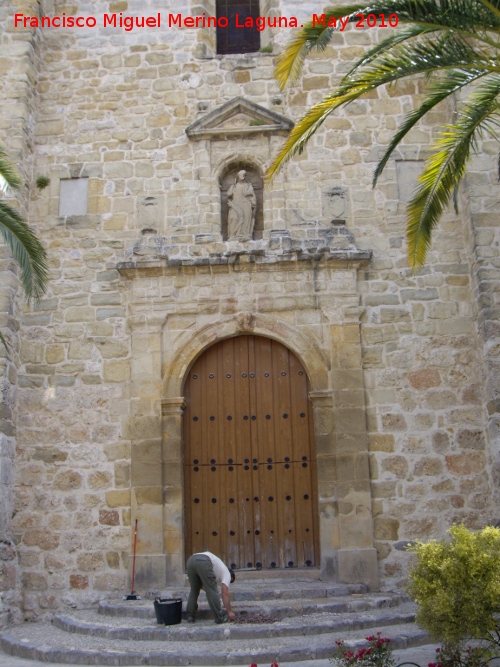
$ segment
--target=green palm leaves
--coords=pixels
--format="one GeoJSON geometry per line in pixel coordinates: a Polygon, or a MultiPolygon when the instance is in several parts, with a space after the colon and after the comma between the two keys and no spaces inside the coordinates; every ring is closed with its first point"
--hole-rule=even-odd
{"type": "MultiPolygon", "coordinates": [[[[32,299],[37,303],[46,291],[48,279],[48,268],[45,250],[40,242],[18,212],[5,202],[0,200],[0,233],[10,249],[14,258],[21,268],[21,283],[25,294],[28,300],[32,299]]],[[[16,170],[10,162],[4,149],[0,147],[0,189],[5,193],[8,188],[17,189],[21,186],[21,180],[16,170]]]]}
{"type": "MultiPolygon", "coordinates": [[[[345,6],[325,12],[326,26],[330,18],[349,17],[350,22],[357,20],[355,14],[396,15],[402,27],[367,52],[343,79],[337,89],[308,111],[296,125],[268,172],[268,180],[272,179],[287,161],[303,150],[307,142],[332,112],[380,86],[393,83],[406,77],[424,74],[428,80],[427,95],[419,107],[407,115],[392,139],[374,174],[374,186],[391,155],[403,139],[425,114],[446,98],[472,84],[467,101],[458,107],[455,121],[442,128],[432,148],[432,156],[426,163],[413,199],[409,202],[407,234],[409,263],[413,267],[422,266],[431,240],[432,231],[464,176],[467,162],[481,135],[495,136],[500,123],[500,63],[498,56],[500,45],[500,0],[375,0],[371,4],[345,6]]],[[[296,80],[307,55],[313,49],[325,49],[335,29],[309,24],[296,36],[279,59],[275,76],[282,87],[296,80]]]]}

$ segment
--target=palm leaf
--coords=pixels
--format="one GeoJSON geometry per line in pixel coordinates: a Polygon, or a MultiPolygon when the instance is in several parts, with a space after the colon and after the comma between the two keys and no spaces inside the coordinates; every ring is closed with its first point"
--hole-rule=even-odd
{"type": "Polygon", "coordinates": [[[0,175],[4,180],[11,188],[16,189],[20,188],[22,184],[22,181],[17,171],[10,161],[6,151],[1,145],[0,147],[0,175]]]}
{"type": "Polygon", "coordinates": [[[37,303],[45,292],[47,287],[49,271],[45,251],[40,242],[18,212],[4,202],[0,200],[0,233],[9,247],[14,258],[18,263],[21,269],[21,281],[27,299],[33,298],[37,303]]]}
{"type": "Polygon", "coordinates": [[[496,60],[488,59],[477,53],[459,37],[446,34],[436,41],[426,37],[416,44],[401,44],[393,48],[390,53],[381,55],[377,60],[355,76],[343,81],[338,90],[310,109],[297,123],[269,169],[266,178],[269,183],[283,165],[297,153],[302,151],[306,143],[334,110],[349,103],[381,85],[387,84],[409,76],[462,66],[467,67],[474,67],[485,72],[500,72],[500,66],[496,60]]]}
{"type": "MultiPolygon", "coordinates": [[[[441,30],[451,29],[465,37],[472,37],[483,40],[492,46],[499,46],[496,42],[483,33],[492,31],[500,33],[500,18],[497,11],[488,0],[443,0],[439,3],[434,0],[380,0],[365,5],[361,3],[331,8],[325,14],[326,26],[331,18],[349,18],[349,21],[356,21],[358,13],[367,14],[383,15],[397,14],[399,22],[412,24],[405,30],[396,33],[377,45],[358,61],[351,72],[359,68],[393,45],[426,33],[441,30]]],[[[293,83],[297,80],[305,59],[312,49],[323,50],[327,45],[335,29],[312,24],[310,21],[292,40],[277,61],[275,76],[282,89],[288,81],[293,83]]]]}
{"type": "Polygon", "coordinates": [[[497,3],[491,2],[488,0],[480,0],[481,4],[482,4],[486,7],[500,20],[500,8],[497,3]]]}
{"type": "Polygon", "coordinates": [[[373,186],[374,188],[380,175],[385,167],[393,152],[406,135],[426,113],[450,95],[466,86],[484,76],[486,72],[483,70],[472,70],[469,72],[458,70],[449,72],[446,77],[433,83],[429,89],[429,94],[419,108],[409,113],[405,118],[398,131],[394,134],[384,155],[376,167],[373,178],[373,186]]]}
{"type": "Polygon", "coordinates": [[[419,188],[408,206],[408,220],[407,235],[409,250],[409,259],[411,266],[416,267],[423,264],[430,242],[432,231],[448,203],[451,196],[463,177],[468,159],[481,133],[485,132],[492,136],[497,137],[497,127],[500,123],[498,96],[500,92],[500,76],[495,75],[490,77],[472,93],[455,123],[446,127],[433,147],[435,153],[428,161],[418,181],[419,188]]]}

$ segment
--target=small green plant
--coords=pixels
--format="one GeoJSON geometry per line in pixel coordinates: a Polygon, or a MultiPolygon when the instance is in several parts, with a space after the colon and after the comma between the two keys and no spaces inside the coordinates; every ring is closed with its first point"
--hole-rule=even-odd
{"type": "Polygon", "coordinates": [[[36,187],[40,190],[42,190],[46,188],[50,183],[50,178],[46,176],[39,176],[36,180],[36,187]]]}
{"type": "Polygon", "coordinates": [[[357,651],[346,649],[344,641],[336,641],[337,648],[336,652],[331,661],[336,667],[394,667],[396,663],[392,656],[392,647],[390,643],[390,639],[381,637],[381,632],[377,633],[365,638],[369,643],[368,647],[358,649],[357,651]]]}
{"type": "Polygon", "coordinates": [[[260,53],[272,53],[273,49],[272,45],[270,44],[267,45],[262,47],[259,50],[260,53]]]}
{"type": "Polygon", "coordinates": [[[454,646],[458,651],[470,639],[484,640],[489,646],[500,648],[500,623],[497,616],[500,612],[500,530],[491,526],[474,533],[462,525],[455,525],[449,531],[452,539],[440,541],[433,540],[427,543],[418,542],[409,549],[415,553],[415,563],[409,573],[409,594],[418,604],[417,623],[450,651],[454,646]]]}
{"type": "Polygon", "coordinates": [[[267,124],[264,121],[260,120],[250,120],[249,123],[250,126],[262,126],[267,124]]]}

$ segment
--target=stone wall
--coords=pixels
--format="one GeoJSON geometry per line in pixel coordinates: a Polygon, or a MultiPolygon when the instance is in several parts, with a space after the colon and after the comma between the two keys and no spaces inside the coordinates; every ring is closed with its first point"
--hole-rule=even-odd
{"type": "MultiPolygon", "coordinates": [[[[18,381],[20,338],[18,333],[20,328],[19,313],[23,298],[18,279],[18,269],[9,251],[4,245],[1,250],[0,281],[0,329],[9,346],[8,352],[0,343],[0,384],[1,388],[0,415],[0,627],[19,618],[20,595],[22,586],[16,542],[13,538],[11,519],[15,506],[14,491],[15,461],[17,454],[18,381]]],[[[2,57],[0,61],[1,78],[0,83],[2,113],[0,118],[1,142],[13,164],[17,167],[24,183],[19,192],[6,192],[7,203],[27,217],[34,156],[34,130],[36,111],[36,83],[39,66],[39,35],[36,31],[19,33],[9,28],[11,10],[3,5],[0,9],[0,22],[4,28],[2,32],[2,57]]],[[[37,2],[25,2],[26,11],[37,11],[37,2]]]]}
{"type": "MultiPolygon", "coordinates": [[[[272,77],[276,53],[291,33],[283,28],[265,35],[275,51],[244,56],[200,57],[199,44],[211,41],[192,30],[131,31],[108,29],[17,31],[9,49],[39,38],[41,63],[36,83],[35,144],[23,151],[34,163],[32,177],[50,176],[49,189],[31,192],[29,218],[48,249],[52,271],[49,292],[37,312],[24,307],[19,351],[16,504],[12,525],[22,564],[25,618],[40,618],[61,606],[86,605],[123,592],[128,584],[132,520],[140,517],[139,554],[164,554],[159,572],[182,567],[182,492],[157,465],[168,457],[168,420],[180,424],[183,373],[208,342],[171,360],[169,331],[179,330],[187,342],[208,327],[246,313],[275,321],[274,336],[283,342],[284,325],[300,334],[302,327],[324,356],[326,384],[318,407],[317,444],[328,441],[328,454],[338,458],[322,488],[330,520],[322,534],[323,550],[369,548],[373,528],[382,588],[394,588],[404,581],[406,541],[442,536],[454,520],[478,529],[498,515],[492,500],[492,457],[486,407],[494,412],[495,383],[489,383],[496,348],[478,336],[476,298],[483,313],[480,323],[494,320],[495,250],[489,250],[496,233],[490,213],[493,166],[476,162],[459,216],[449,210],[436,231],[426,267],[412,275],[405,257],[405,202],[436,125],[450,117],[452,109],[445,105],[410,134],[373,191],[370,187],[373,169],[398,122],[422,96],[422,80],[375,93],[331,117],[301,156],[294,160],[265,192],[263,239],[240,247],[217,238],[221,212],[217,175],[231,159],[251,160],[264,169],[283,137],[261,133],[233,139],[189,139],[185,127],[238,96],[294,120],[350,67],[353,60],[387,31],[349,29],[334,35],[331,48],[308,59],[298,85],[281,93],[272,77]],[[59,217],[60,179],[88,178],[88,214],[59,217]],[[161,407],[175,365],[178,403],[161,407]],[[357,534],[349,528],[358,511],[365,528],[357,534]],[[155,197],[155,212],[145,214],[145,197],[155,197]],[[371,501],[368,492],[367,446],[370,452],[371,501]],[[340,478],[350,480],[339,503],[340,478]],[[344,525],[345,544],[332,526],[344,525]]],[[[186,11],[181,2],[74,2],[45,2],[44,12],[101,15],[115,10],[142,15],[186,11]]],[[[318,6],[287,0],[280,13],[307,19],[318,6]]],[[[169,462],[181,464],[182,443],[176,430],[176,459],[169,462]]],[[[22,10],[8,2],[5,14],[22,10]]]]}

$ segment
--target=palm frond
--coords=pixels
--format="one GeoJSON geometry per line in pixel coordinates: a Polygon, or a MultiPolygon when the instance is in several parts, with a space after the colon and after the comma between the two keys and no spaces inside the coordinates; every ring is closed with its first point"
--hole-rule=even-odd
{"type": "Polygon", "coordinates": [[[495,58],[488,59],[475,51],[456,35],[442,35],[437,41],[426,38],[415,44],[400,44],[393,48],[390,53],[380,55],[376,61],[363,69],[358,75],[344,80],[338,90],[310,109],[297,123],[269,169],[266,178],[269,183],[283,165],[297,153],[302,151],[306,143],[334,110],[353,101],[368,92],[382,85],[413,75],[438,71],[448,68],[464,67],[487,72],[500,72],[500,66],[495,58]]]}
{"type": "Polygon", "coordinates": [[[313,48],[322,50],[328,45],[333,29],[331,28],[313,27],[312,24],[308,24],[294,36],[287,46],[284,52],[278,56],[275,71],[275,77],[281,89],[283,89],[288,81],[295,83],[299,76],[305,60],[307,56],[313,48]]]}
{"type": "Polygon", "coordinates": [[[498,42],[488,37],[488,32],[500,33],[500,11],[488,0],[443,0],[439,3],[434,0],[377,0],[366,4],[360,3],[335,7],[324,13],[325,19],[324,24],[307,23],[294,37],[278,60],[275,75],[280,87],[284,88],[287,82],[294,83],[298,78],[305,59],[312,49],[324,50],[336,28],[328,27],[330,19],[346,19],[351,22],[356,21],[359,14],[391,15],[396,14],[401,24],[411,24],[406,29],[392,35],[372,49],[354,65],[351,73],[371,61],[380,53],[388,49],[394,44],[403,42],[429,32],[451,30],[465,37],[472,37],[486,42],[491,46],[498,46],[498,42]]]}
{"type": "Polygon", "coordinates": [[[484,132],[494,136],[500,123],[499,109],[500,77],[495,75],[490,77],[477,88],[469,97],[464,109],[460,111],[457,121],[443,130],[434,146],[435,153],[427,162],[423,172],[418,180],[419,186],[416,193],[408,205],[408,220],[407,235],[409,251],[408,255],[411,266],[415,267],[423,265],[430,242],[432,231],[443,212],[454,190],[460,182],[465,172],[467,162],[479,136],[484,132]]]}
{"type": "Polygon", "coordinates": [[[468,71],[456,70],[448,73],[446,77],[435,81],[429,88],[429,94],[421,105],[406,116],[398,131],[394,134],[384,155],[376,167],[373,178],[373,187],[376,186],[378,179],[395,149],[406,135],[426,113],[450,95],[484,76],[485,72],[482,70],[474,70],[468,71]]]}
{"type": "Polygon", "coordinates": [[[478,0],[486,7],[500,20],[500,7],[499,7],[492,2],[488,0],[478,0]]]}
{"type": "Polygon", "coordinates": [[[9,247],[14,258],[18,263],[21,269],[21,280],[24,292],[28,300],[33,298],[37,303],[45,292],[47,287],[49,272],[45,250],[33,232],[17,211],[4,202],[0,200],[0,233],[9,247]]]}
{"type": "Polygon", "coordinates": [[[419,24],[406,26],[406,27],[383,40],[367,51],[365,55],[360,58],[348,72],[344,78],[348,78],[359,69],[372,62],[380,55],[388,52],[397,45],[424,34],[435,31],[436,29],[425,27],[419,24]]]}
{"type": "Polygon", "coordinates": [[[14,166],[12,164],[9,158],[5,149],[0,145],[0,175],[9,186],[14,189],[18,189],[22,184],[22,180],[14,166]]]}

